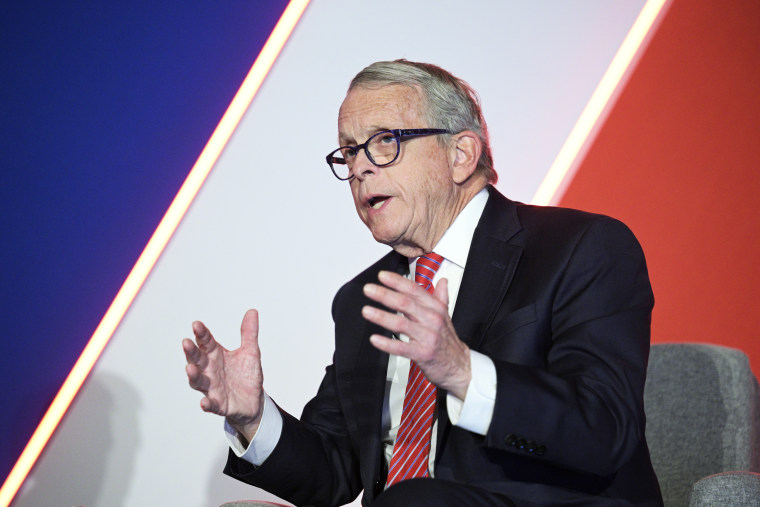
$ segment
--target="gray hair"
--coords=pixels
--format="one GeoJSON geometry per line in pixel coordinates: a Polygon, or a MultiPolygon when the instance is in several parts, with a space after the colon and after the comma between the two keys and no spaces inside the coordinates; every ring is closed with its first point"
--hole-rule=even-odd
{"type": "Polygon", "coordinates": [[[485,175],[490,183],[495,183],[498,177],[493,164],[486,122],[482,114],[479,96],[466,82],[456,77],[447,71],[435,65],[398,59],[400,60],[375,62],[358,73],[350,83],[349,91],[357,87],[386,86],[396,84],[408,86],[420,90],[425,104],[423,112],[430,123],[429,128],[444,128],[453,133],[469,130],[475,132],[481,140],[482,152],[475,171],[485,175]]]}

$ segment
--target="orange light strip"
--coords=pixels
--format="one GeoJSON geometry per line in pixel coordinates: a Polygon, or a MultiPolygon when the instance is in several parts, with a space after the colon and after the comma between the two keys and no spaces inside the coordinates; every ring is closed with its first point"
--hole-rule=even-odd
{"type": "Polygon", "coordinates": [[[641,56],[644,43],[653,31],[654,25],[661,16],[663,9],[671,0],[648,0],[631,28],[558,154],[531,201],[534,205],[554,205],[558,204],[576,172],[582,158],[599,128],[613,101],[623,88],[624,81],[633,67],[634,60],[641,56]]]}
{"type": "Polygon", "coordinates": [[[7,507],[11,502],[112,336],[154,266],[251,103],[259,88],[308,5],[309,0],[291,0],[282,15],[224,115],[163,218],[64,383],[5,481],[0,489],[0,506],[7,507]]]}

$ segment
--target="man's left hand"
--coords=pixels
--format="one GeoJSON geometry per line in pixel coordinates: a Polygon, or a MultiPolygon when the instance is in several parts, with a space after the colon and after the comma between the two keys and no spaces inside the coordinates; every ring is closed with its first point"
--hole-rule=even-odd
{"type": "Polygon", "coordinates": [[[448,314],[448,283],[446,279],[441,279],[433,292],[429,292],[412,280],[393,272],[381,271],[378,278],[381,284],[366,284],[363,291],[367,297],[398,313],[387,312],[372,306],[363,306],[362,313],[364,318],[394,333],[406,335],[409,339],[408,343],[376,334],[369,338],[375,347],[384,352],[405,357],[415,361],[428,379],[439,388],[444,389],[464,401],[471,377],[469,348],[458,337],[448,314]]]}

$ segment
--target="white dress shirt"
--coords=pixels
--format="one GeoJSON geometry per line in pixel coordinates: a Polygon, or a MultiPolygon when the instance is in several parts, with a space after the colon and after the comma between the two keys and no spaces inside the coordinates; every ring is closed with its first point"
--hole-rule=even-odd
{"type": "MultiPolygon", "coordinates": [[[[464,401],[451,394],[447,394],[447,409],[449,418],[453,424],[472,432],[485,435],[492,419],[496,389],[496,373],[494,363],[486,356],[471,349],[470,354],[472,376],[464,401]]],[[[435,247],[434,252],[445,258],[433,280],[435,286],[441,278],[448,278],[449,306],[449,317],[453,314],[473,235],[488,198],[488,193],[484,188],[463,209],[435,247]]],[[[237,456],[255,465],[261,465],[274,449],[279,439],[282,428],[282,417],[272,400],[265,394],[265,403],[258,431],[247,447],[241,435],[225,421],[225,431],[230,447],[237,456]]],[[[400,422],[410,363],[408,358],[391,355],[388,364],[386,390],[383,407],[382,441],[387,465],[390,461],[393,447],[400,422]]],[[[432,478],[436,446],[437,421],[433,427],[429,471],[432,478]]],[[[413,278],[417,259],[410,259],[410,277],[413,278]]],[[[400,339],[408,341],[408,337],[401,335],[400,339]]]]}

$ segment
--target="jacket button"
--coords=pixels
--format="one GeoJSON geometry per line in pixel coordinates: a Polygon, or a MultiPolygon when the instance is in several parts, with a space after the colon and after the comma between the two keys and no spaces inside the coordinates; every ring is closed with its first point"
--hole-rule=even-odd
{"type": "Polygon", "coordinates": [[[526,443],[526,451],[529,453],[534,453],[535,451],[536,445],[534,441],[530,440],[529,439],[526,443]]]}
{"type": "Polygon", "coordinates": [[[515,447],[518,439],[516,435],[509,433],[505,438],[505,444],[511,446],[515,447]]]}
{"type": "Polygon", "coordinates": [[[517,442],[517,447],[520,449],[524,450],[526,446],[527,443],[525,439],[523,438],[519,438],[517,442]]]}
{"type": "Polygon", "coordinates": [[[543,445],[538,445],[535,450],[535,454],[539,456],[543,456],[544,455],[546,451],[546,447],[543,445]]]}

